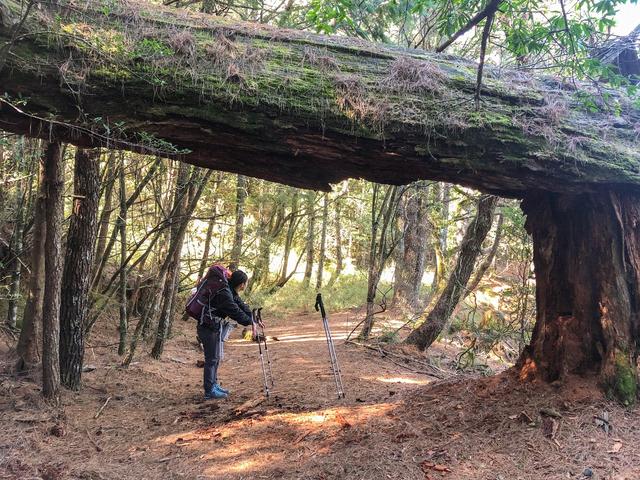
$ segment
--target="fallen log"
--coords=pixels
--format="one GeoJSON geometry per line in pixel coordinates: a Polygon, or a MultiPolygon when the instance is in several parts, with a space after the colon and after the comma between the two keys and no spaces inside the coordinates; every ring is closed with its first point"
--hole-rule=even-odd
{"type": "Polygon", "coordinates": [[[351,176],[400,185],[421,178],[446,180],[506,196],[522,197],[527,190],[540,189],[558,192],[592,192],[615,185],[634,188],[640,185],[640,154],[638,150],[640,111],[623,93],[608,89],[605,101],[584,86],[487,66],[480,111],[474,109],[475,63],[460,58],[368,43],[353,38],[325,36],[245,23],[138,2],[40,1],[22,23],[20,0],[3,0],[0,10],[0,42],[4,43],[0,57],[0,128],[12,132],[63,140],[84,146],[103,145],[160,154],[210,168],[241,173],[298,186],[327,189],[329,184],[351,176]]]}

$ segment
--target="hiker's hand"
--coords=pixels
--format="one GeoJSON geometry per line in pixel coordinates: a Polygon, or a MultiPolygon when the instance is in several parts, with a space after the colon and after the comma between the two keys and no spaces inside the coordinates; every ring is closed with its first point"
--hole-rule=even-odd
{"type": "Polygon", "coordinates": [[[262,320],[261,319],[257,319],[256,322],[256,324],[262,328],[264,328],[264,324],[262,320]]]}

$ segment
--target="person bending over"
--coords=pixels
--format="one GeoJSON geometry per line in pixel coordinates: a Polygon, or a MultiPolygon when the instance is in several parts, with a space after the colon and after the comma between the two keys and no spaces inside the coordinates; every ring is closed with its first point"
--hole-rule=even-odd
{"type": "Polygon", "coordinates": [[[228,397],[229,391],[221,386],[218,379],[218,368],[223,355],[223,344],[233,327],[226,319],[228,318],[244,326],[250,326],[252,322],[251,310],[239,297],[238,293],[247,287],[247,274],[237,269],[228,279],[222,268],[212,267],[206,277],[213,276],[213,280],[218,281],[221,287],[211,294],[202,319],[198,324],[197,331],[199,339],[202,344],[205,358],[204,365],[204,385],[205,399],[222,399],[228,397]]]}

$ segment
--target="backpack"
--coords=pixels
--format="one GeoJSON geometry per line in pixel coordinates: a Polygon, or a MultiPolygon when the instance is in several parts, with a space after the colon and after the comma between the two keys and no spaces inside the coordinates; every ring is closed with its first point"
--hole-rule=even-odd
{"type": "Polygon", "coordinates": [[[212,296],[213,295],[228,285],[227,279],[229,271],[222,265],[213,265],[202,280],[198,284],[195,291],[186,303],[185,310],[188,316],[195,319],[200,322],[212,296]]]}

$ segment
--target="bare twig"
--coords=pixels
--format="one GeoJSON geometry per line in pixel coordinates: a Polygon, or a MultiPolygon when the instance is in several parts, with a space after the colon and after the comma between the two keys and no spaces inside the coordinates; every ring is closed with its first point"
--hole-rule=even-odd
{"type": "Polygon", "coordinates": [[[94,416],[94,419],[98,419],[101,414],[108,404],[112,397],[110,396],[109,396],[104,403],[97,412],[94,416]]]}

